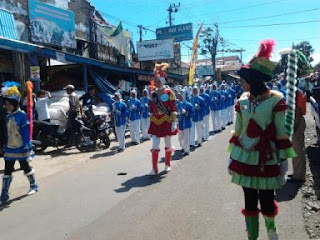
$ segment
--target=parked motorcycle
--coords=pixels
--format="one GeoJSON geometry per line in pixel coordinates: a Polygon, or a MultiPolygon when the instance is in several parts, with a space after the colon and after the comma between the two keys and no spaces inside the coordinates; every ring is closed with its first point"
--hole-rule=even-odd
{"type": "Polygon", "coordinates": [[[84,126],[83,122],[81,120],[75,119],[72,126],[72,133],[69,137],[66,133],[68,130],[59,131],[59,124],[50,123],[42,121],[34,120],[33,123],[33,142],[35,149],[35,151],[39,152],[43,152],[47,147],[52,146],[54,147],[65,146],[71,141],[79,151],[83,152],[87,152],[95,150],[96,146],[95,136],[94,136],[92,131],[88,127],[84,126]],[[69,141],[70,136],[71,138],[69,141]]]}
{"type": "Polygon", "coordinates": [[[85,106],[84,105],[83,110],[86,116],[86,119],[84,119],[85,125],[90,128],[93,134],[95,141],[97,141],[98,145],[101,146],[101,142],[107,148],[111,147],[110,146],[109,129],[108,118],[110,117],[106,114],[102,115],[96,115],[94,111],[93,110],[94,105],[90,104],[89,104],[85,106]]]}

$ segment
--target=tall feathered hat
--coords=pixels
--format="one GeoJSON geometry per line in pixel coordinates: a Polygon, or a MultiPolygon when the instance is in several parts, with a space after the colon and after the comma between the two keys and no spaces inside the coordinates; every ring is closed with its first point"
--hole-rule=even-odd
{"type": "Polygon", "coordinates": [[[248,74],[247,71],[249,70],[250,72],[250,69],[255,70],[265,75],[267,79],[271,79],[275,66],[275,64],[274,63],[270,61],[271,55],[276,44],[274,40],[270,39],[266,39],[268,40],[261,40],[259,48],[257,52],[247,65],[242,66],[240,70],[239,69],[238,74],[242,77],[248,74]]]}
{"type": "Polygon", "coordinates": [[[169,66],[169,64],[167,63],[163,63],[159,64],[155,64],[154,73],[156,78],[158,78],[164,85],[165,81],[166,76],[167,78],[167,74],[166,70],[169,66]]]}
{"type": "Polygon", "coordinates": [[[15,82],[11,82],[7,81],[9,82],[4,82],[3,86],[1,90],[1,93],[4,98],[15,100],[15,101],[20,102],[21,96],[21,94],[18,88],[20,85],[19,83],[15,82]]]}

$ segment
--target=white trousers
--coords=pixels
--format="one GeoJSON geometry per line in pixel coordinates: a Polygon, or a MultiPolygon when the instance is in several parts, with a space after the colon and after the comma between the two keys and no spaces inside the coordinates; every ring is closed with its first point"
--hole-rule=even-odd
{"type": "MultiPolygon", "coordinates": [[[[156,135],[152,135],[152,149],[160,149],[160,138],[155,136],[156,135]]],[[[164,136],[165,147],[168,148],[168,149],[173,147],[171,141],[171,136],[166,136],[165,138],[164,136]]]]}
{"type": "Polygon", "coordinates": [[[138,120],[131,121],[129,122],[130,126],[130,137],[133,142],[135,142],[139,143],[140,141],[140,119],[136,119],[138,120]]]}
{"type": "Polygon", "coordinates": [[[148,134],[148,130],[150,125],[150,117],[146,118],[141,118],[141,123],[142,137],[146,139],[146,138],[150,138],[150,134],[148,134]]]}
{"type": "Polygon", "coordinates": [[[229,107],[229,120],[230,124],[232,122],[234,122],[234,105],[233,105],[229,107]]]}
{"type": "Polygon", "coordinates": [[[199,121],[197,122],[192,122],[192,124],[190,132],[190,145],[195,146],[195,133],[197,130],[197,143],[200,144],[202,143],[203,132],[202,131],[203,125],[203,121],[199,121]]]}
{"type": "Polygon", "coordinates": [[[125,149],[125,125],[122,125],[118,127],[116,125],[115,130],[116,134],[119,144],[119,148],[121,149],[125,149]]]}
{"type": "Polygon", "coordinates": [[[187,128],[183,130],[179,130],[178,136],[180,145],[181,147],[184,151],[185,152],[189,153],[190,151],[190,128],[187,128]]]}
{"type": "Polygon", "coordinates": [[[208,139],[210,135],[209,128],[209,114],[207,115],[205,115],[203,119],[203,125],[204,123],[203,128],[203,137],[206,141],[208,139]]]}
{"type": "Polygon", "coordinates": [[[213,129],[214,132],[219,130],[221,129],[221,125],[220,120],[221,122],[220,115],[220,111],[211,111],[211,117],[213,129]]]}
{"type": "Polygon", "coordinates": [[[228,116],[227,117],[228,113],[228,108],[224,108],[226,109],[222,109],[221,114],[222,123],[222,127],[225,128],[227,124],[227,120],[228,116]]]}

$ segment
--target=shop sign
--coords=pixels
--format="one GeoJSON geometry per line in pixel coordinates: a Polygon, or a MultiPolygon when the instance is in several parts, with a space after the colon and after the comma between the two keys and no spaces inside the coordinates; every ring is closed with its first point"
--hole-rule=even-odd
{"type": "Polygon", "coordinates": [[[137,47],[138,59],[139,61],[160,60],[173,59],[174,57],[174,46],[173,39],[167,39],[163,40],[155,40],[141,41],[137,42],[137,47]]]}
{"type": "Polygon", "coordinates": [[[158,40],[173,38],[175,42],[185,41],[188,40],[192,40],[193,38],[192,23],[186,23],[188,24],[184,24],[167,27],[161,28],[156,29],[156,33],[157,39],[158,40]]]}

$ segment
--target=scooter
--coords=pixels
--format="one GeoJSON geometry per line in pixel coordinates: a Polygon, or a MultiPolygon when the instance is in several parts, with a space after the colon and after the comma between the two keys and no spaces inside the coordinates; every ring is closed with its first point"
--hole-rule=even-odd
{"type": "Polygon", "coordinates": [[[83,122],[81,120],[73,119],[72,129],[61,131],[59,131],[59,125],[42,121],[34,120],[33,123],[33,140],[32,142],[34,146],[36,152],[43,152],[47,147],[52,146],[57,148],[60,146],[67,146],[70,142],[74,144],[77,149],[82,152],[87,152],[95,150],[96,146],[95,136],[94,136],[92,131],[88,127],[84,126],[83,122]],[[67,134],[68,130],[71,134],[67,134]]]}

